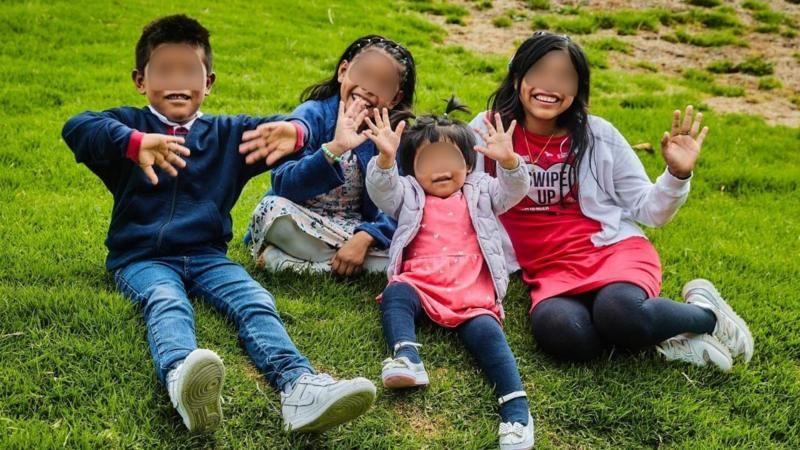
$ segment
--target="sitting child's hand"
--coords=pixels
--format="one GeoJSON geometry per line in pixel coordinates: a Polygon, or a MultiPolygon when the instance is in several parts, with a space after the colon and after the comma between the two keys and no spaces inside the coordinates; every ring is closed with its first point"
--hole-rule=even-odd
{"type": "Polygon", "coordinates": [[[484,121],[487,126],[487,131],[480,130],[476,130],[484,141],[486,146],[475,145],[475,150],[482,154],[497,162],[506,170],[511,170],[517,167],[519,163],[516,155],[513,149],[513,142],[512,138],[514,130],[516,126],[516,120],[512,121],[507,131],[504,128],[500,114],[496,112],[495,117],[496,126],[492,124],[490,120],[484,117],[484,121]]]}
{"type": "Polygon", "coordinates": [[[680,110],[674,111],[671,131],[664,133],[661,142],[662,154],[671,174],[682,179],[688,178],[692,173],[697,161],[704,140],[708,132],[708,127],[699,128],[702,121],[702,113],[699,112],[693,116],[693,106],[689,105],[686,110],[682,121],[680,110]]]}
{"type": "Polygon", "coordinates": [[[331,260],[331,269],[333,273],[342,276],[352,276],[360,273],[368,252],[375,239],[370,235],[362,230],[354,234],[337,252],[331,260]]]}
{"type": "Polygon", "coordinates": [[[139,149],[138,160],[138,165],[148,178],[153,185],[158,184],[158,178],[154,171],[153,166],[156,165],[173,177],[177,176],[177,168],[185,168],[186,162],[179,155],[187,157],[190,155],[190,150],[182,145],[185,141],[183,137],[149,133],[143,135],[139,149]]]}
{"type": "Polygon", "coordinates": [[[242,154],[248,153],[246,160],[246,164],[253,164],[261,160],[266,159],[266,165],[272,165],[282,158],[295,152],[297,141],[297,131],[294,125],[287,121],[281,121],[261,124],[255,129],[244,132],[242,136],[242,142],[239,147],[239,152],[242,154]]]}
{"type": "Polygon", "coordinates": [[[393,131],[392,131],[388,111],[385,107],[381,113],[376,107],[373,112],[374,118],[374,122],[368,117],[365,119],[369,129],[363,132],[375,145],[380,153],[376,164],[381,168],[385,170],[393,167],[401,138],[406,125],[406,121],[401,121],[393,131]]]}

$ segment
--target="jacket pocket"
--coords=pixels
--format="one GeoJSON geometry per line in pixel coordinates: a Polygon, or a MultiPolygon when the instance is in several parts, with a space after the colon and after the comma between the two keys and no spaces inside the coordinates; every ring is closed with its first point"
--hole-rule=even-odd
{"type": "Polygon", "coordinates": [[[132,248],[148,247],[154,244],[160,226],[167,212],[165,199],[155,196],[144,196],[134,195],[121,207],[118,213],[113,214],[108,233],[106,244],[109,249],[122,250],[132,248]]]}
{"type": "Polygon", "coordinates": [[[226,222],[213,202],[209,201],[192,202],[179,199],[176,203],[172,216],[168,219],[161,232],[161,248],[167,250],[201,246],[218,243],[229,240],[230,230],[230,225],[226,226],[226,222]]]}

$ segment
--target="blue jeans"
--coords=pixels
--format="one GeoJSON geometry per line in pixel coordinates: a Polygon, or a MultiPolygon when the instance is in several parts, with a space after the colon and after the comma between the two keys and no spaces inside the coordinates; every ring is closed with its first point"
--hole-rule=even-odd
{"type": "MultiPolygon", "coordinates": [[[[516,391],[524,391],[516,361],[500,325],[491,315],[479,315],[464,322],[456,328],[459,337],[493,386],[498,398],[516,391]]],[[[382,322],[385,339],[392,352],[396,343],[404,341],[416,342],[415,322],[426,315],[415,289],[407,283],[391,283],[384,291],[381,302],[382,322]]],[[[526,398],[517,398],[503,404],[500,409],[500,414],[504,422],[516,422],[528,424],[528,404],[526,398]]],[[[421,362],[415,347],[403,346],[394,356],[406,356],[413,362],[421,362]]]]}
{"type": "Polygon", "coordinates": [[[304,373],[315,373],[311,364],[296,348],[289,337],[275,307],[274,298],[239,265],[231,261],[222,253],[210,253],[193,256],[162,257],[132,263],[115,271],[115,281],[120,291],[143,309],[149,345],[159,380],[164,383],[169,370],[197,348],[193,312],[189,296],[202,298],[235,322],[239,329],[239,334],[250,357],[272,386],[280,390],[290,385],[304,373]]]}

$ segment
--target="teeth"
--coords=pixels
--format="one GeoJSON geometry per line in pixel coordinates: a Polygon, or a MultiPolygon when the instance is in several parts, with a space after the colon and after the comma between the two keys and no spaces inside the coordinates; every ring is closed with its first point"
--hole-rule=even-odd
{"type": "Polygon", "coordinates": [[[559,100],[555,97],[541,94],[538,94],[533,97],[537,100],[548,103],[555,103],[559,100]]]}

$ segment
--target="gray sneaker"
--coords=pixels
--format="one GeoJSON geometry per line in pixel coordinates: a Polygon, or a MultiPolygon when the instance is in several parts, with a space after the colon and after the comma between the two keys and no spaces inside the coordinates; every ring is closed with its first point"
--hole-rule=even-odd
{"type": "Polygon", "coordinates": [[[364,378],[355,378],[351,380],[336,380],[327,374],[305,374],[299,377],[289,393],[281,393],[281,404],[285,430],[292,432],[321,432],[351,420],[361,415],[369,409],[376,397],[376,388],[373,383],[364,378]]]}
{"type": "Polygon", "coordinates": [[[743,354],[745,362],[749,362],[753,356],[754,348],[754,341],[751,333],[747,325],[722,297],[710,281],[703,279],[695,279],[685,285],[682,292],[686,303],[692,304],[706,308],[712,311],[716,317],[717,324],[712,334],[729,349],[733,358],[743,354]]]}
{"type": "Polygon", "coordinates": [[[222,361],[217,354],[210,350],[202,349],[196,349],[190,353],[184,361],[167,374],[167,389],[173,405],[181,416],[186,427],[193,432],[209,432],[215,430],[222,420],[221,399],[221,391],[224,379],[225,369],[222,361]]]}
{"type": "Polygon", "coordinates": [[[396,389],[420,386],[424,386],[429,384],[429,378],[422,362],[418,363],[414,363],[404,356],[394,358],[388,358],[383,361],[382,374],[382,380],[384,387],[396,389]]]}
{"type": "Polygon", "coordinates": [[[726,372],[732,369],[733,360],[727,347],[720,342],[715,337],[705,334],[692,335],[682,334],[666,340],[660,343],[656,346],[656,350],[661,354],[669,361],[681,361],[690,363],[699,366],[704,366],[711,364],[726,372]]]}

